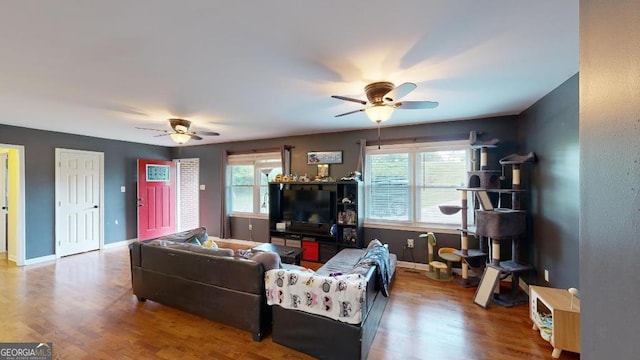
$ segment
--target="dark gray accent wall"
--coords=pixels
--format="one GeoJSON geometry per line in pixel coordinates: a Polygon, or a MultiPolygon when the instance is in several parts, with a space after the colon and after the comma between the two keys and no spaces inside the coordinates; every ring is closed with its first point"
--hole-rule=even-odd
{"type": "Polygon", "coordinates": [[[522,165],[522,183],[527,190],[525,208],[530,215],[529,235],[520,246],[529,256],[528,262],[535,267],[537,276],[531,281],[540,285],[565,288],[579,286],[579,221],[580,205],[578,118],[578,73],[519,115],[521,153],[535,152],[538,160],[534,163],[522,165]],[[550,275],[548,283],[544,281],[544,269],[548,270],[550,275]]]}
{"type": "Polygon", "coordinates": [[[640,299],[640,283],[636,277],[640,272],[640,242],[637,237],[640,230],[640,15],[640,2],[636,0],[605,2],[597,0],[582,0],[580,4],[580,195],[580,270],[582,358],[587,360],[612,359],[637,359],[640,352],[640,313],[636,309],[640,299]]]}
{"type": "MultiPolygon", "coordinates": [[[[220,171],[222,155],[225,150],[235,151],[278,147],[284,144],[293,146],[292,153],[292,172],[302,175],[307,174],[315,176],[317,170],[315,165],[306,165],[306,151],[343,150],[343,164],[330,164],[330,175],[337,178],[347,175],[357,167],[359,152],[359,139],[365,139],[370,142],[377,139],[377,130],[374,124],[368,125],[367,129],[341,132],[239,142],[174,148],[171,155],[175,158],[200,158],[200,183],[205,185],[206,190],[200,192],[200,223],[207,228],[210,234],[216,236],[220,234],[219,228],[221,181],[220,171]]],[[[423,136],[448,138],[459,135],[466,139],[472,130],[484,132],[483,139],[500,138],[500,144],[497,148],[490,150],[488,156],[489,166],[493,169],[501,169],[497,160],[518,150],[518,121],[516,115],[481,119],[381,128],[382,139],[410,138],[423,136]]],[[[416,236],[421,232],[372,228],[366,228],[365,233],[366,241],[376,238],[390,244],[391,251],[402,257],[407,238],[414,238],[416,242],[414,256],[417,262],[426,263],[427,256],[426,243],[416,236]]],[[[253,230],[249,232],[249,219],[231,218],[232,238],[259,241],[268,241],[268,221],[261,219],[250,219],[253,230]]],[[[459,235],[441,234],[438,246],[460,247],[459,235]]],[[[402,260],[410,261],[408,252],[407,258],[402,260]]],[[[471,246],[478,246],[472,242],[471,246]]]]}
{"type": "Polygon", "coordinates": [[[26,232],[25,237],[26,259],[30,259],[55,254],[55,148],[60,148],[104,152],[104,213],[105,219],[104,240],[105,244],[137,237],[136,188],[136,162],[137,158],[160,159],[165,160],[170,159],[170,148],[54,132],[10,126],[0,124],[0,143],[25,146],[25,194],[26,232]],[[126,193],[119,192],[121,185],[126,187],[126,193]],[[114,224],[117,219],[119,224],[114,224]]]}

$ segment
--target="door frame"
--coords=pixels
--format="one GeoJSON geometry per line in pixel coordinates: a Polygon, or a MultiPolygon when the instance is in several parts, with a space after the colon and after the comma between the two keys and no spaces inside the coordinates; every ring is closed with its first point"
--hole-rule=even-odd
{"type": "MultiPolygon", "coordinates": [[[[10,204],[9,213],[10,214],[7,226],[12,223],[16,230],[16,256],[15,261],[17,266],[22,266],[27,265],[26,260],[26,247],[25,234],[26,230],[25,213],[25,147],[22,145],[16,145],[0,143],[0,148],[4,148],[17,151],[17,174],[14,174],[10,165],[9,177],[16,179],[16,196],[17,200],[15,204],[10,204]]],[[[13,155],[10,151],[9,156],[10,163],[13,155]]],[[[10,249],[6,249],[8,255],[10,249]]],[[[9,180],[10,184],[13,181],[9,180]]]]}
{"type": "Polygon", "coordinates": [[[99,184],[100,188],[99,193],[99,226],[100,228],[98,232],[99,240],[99,250],[104,249],[104,153],[100,152],[62,148],[56,148],[55,151],[55,213],[55,240],[55,258],[61,258],[58,239],[61,229],[61,222],[63,219],[61,217],[59,204],[60,198],[61,187],[60,174],[60,156],[62,152],[70,152],[82,154],[94,154],[99,156],[99,184]]]}
{"type": "MultiPolygon", "coordinates": [[[[8,166],[9,150],[0,148],[0,205],[8,206],[7,196],[8,198],[8,166]]],[[[0,209],[0,224],[4,224],[4,226],[0,226],[0,253],[7,253],[8,247],[7,245],[8,241],[8,210],[5,215],[4,209],[0,209]]]]}

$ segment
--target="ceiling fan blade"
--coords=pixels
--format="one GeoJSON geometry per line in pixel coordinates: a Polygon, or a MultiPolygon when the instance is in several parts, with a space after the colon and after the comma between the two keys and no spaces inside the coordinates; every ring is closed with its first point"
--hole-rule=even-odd
{"type": "Polygon", "coordinates": [[[137,129],[146,130],[157,131],[166,132],[166,130],[150,128],[138,127],[134,127],[137,129]]]}
{"type": "Polygon", "coordinates": [[[198,140],[202,140],[203,138],[197,135],[195,135],[195,132],[194,134],[190,134],[191,139],[198,140]]]}
{"type": "Polygon", "coordinates": [[[171,135],[169,134],[171,133],[167,132],[163,134],[156,135],[153,137],[161,137],[171,135]]]}
{"type": "Polygon", "coordinates": [[[366,101],[349,97],[334,95],[330,96],[333,98],[334,98],[347,101],[355,102],[359,103],[363,105],[366,105],[367,103],[366,101]]]}
{"type": "Polygon", "coordinates": [[[400,109],[431,109],[436,108],[439,104],[438,102],[428,101],[406,101],[402,102],[399,102],[394,104],[393,106],[400,109]]]}
{"type": "Polygon", "coordinates": [[[414,83],[406,82],[396,87],[384,95],[383,100],[389,102],[393,102],[397,101],[405,96],[415,89],[418,86],[414,83]]]}
{"type": "Polygon", "coordinates": [[[340,114],[336,115],[335,116],[335,117],[339,117],[352,114],[355,113],[365,111],[365,109],[358,109],[360,110],[356,110],[340,114]]]}
{"type": "MultiPolygon", "coordinates": [[[[207,136],[219,136],[220,134],[221,133],[209,131],[198,131],[197,134],[207,136]]],[[[196,133],[195,131],[194,134],[196,133]]]]}

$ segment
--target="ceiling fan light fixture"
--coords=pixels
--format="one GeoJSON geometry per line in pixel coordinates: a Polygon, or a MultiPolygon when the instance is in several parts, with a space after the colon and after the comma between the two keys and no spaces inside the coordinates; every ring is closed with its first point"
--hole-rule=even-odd
{"type": "Polygon", "coordinates": [[[170,136],[173,141],[178,144],[183,144],[189,141],[191,137],[191,136],[186,134],[180,133],[171,133],[170,136]]]}
{"type": "Polygon", "coordinates": [[[367,116],[372,122],[379,123],[386,121],[390,118],[395,108],[381,104],[377,104],[365,109],[365,112],[367,116]]]}
{"type": "Polygon", "coordinates": [[[181,124],[175,126],[175,131],[179,133],[186,133],[188,131],[188,127],[183,125],[179,125],[181,124]]]}

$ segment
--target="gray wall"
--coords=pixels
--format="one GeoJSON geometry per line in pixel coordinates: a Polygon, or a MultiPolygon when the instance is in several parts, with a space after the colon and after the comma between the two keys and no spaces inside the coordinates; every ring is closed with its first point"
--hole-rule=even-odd
{"type": "Polygon", "coordinates": [[[640,352],[640,313],[636,308],[640,300],[640,284],[635,277],[640,271],[640,243],[637,238],[640,228],[640,25],[640,2],[636,0],[605,2],[598,0],[585,0],[580,2],[580,187],[580,253],[581,329],[583,359],[637,359],[640,352]]]}
{"type": "Polygon", "coordinates": [[[104,186],[104,211],[105,219],[104,240],[105,244],[137,237],[136,190],[136,158],[169,159],[169,148],[60,133],[36,130],[4,125],[0,125],[0,143],[15,145],[23,145],[25,149],[25,167],[26,259],[35,258],[55,254],[55,209],[54,205],[55,193],[55,148],[62,148],[103,152],[105,173],[104,186]],[[126,186],[126,193],[120,193],[120,186],[126,186]],[[118,220],[119,224],[115,225],[114,220],[118,220]]]}
{"type": "Polygon", "coordinates": [[[521,244],[521,249],[528,254],[529,261],[536,269],[537,277],[527,281],[546,286],[566,288],[579,286],[579,238],[578,234],[580,206],[579,190],[578,91],[578,73],[525,111],[519,116],[521,153],[536,152],[537,160],[534,164],[524,164],[522,171],[522,182],[527,190],[527,203],[525,207],[529,213],[531,219],[528,239],[521,244]],[[549,284],[544,281],[544,268],[549,271],[549,284]]]}
{"type": "MultiPolygon", "coordinates": [[[[300,174],[316,175],[316,166],[306,164],[306,151],[343,150],[343,164],[330,165],[330,175],[337,178],[347,175],[357,167],[359,148],[358,139],[365,139],[369,142],[377,138],[377,131],[373,123],[367,129],[354,131],[332,133],[221,144],[215,144],[174,148],[172,155],[176,158],[200,158],[200,183],[206,186],[206,191],[200,191],[200,222],[213,235],[219,235],[220,198],[221,184],[220,169],[221,157],[224,150],[244,150],[277,147],[283,144],[292,145],[292,172],[300,174]]],[[[438,137],[447,137],[461,135],[466,139],[471,130],[484,132],[483,139],[499,138],[501,142],[498,148],[489,151],[488,161],[490,168],[499,169],[498,159],[518,150],[518,121],[516,116],[501,117],[396,127],[382,128],[382,139],[388,139],[423,136],[438,137]]],[[[411,261],[411,255],[408,251],[403,256],[403,249],[407,238],[415,238],[416,244],[413,255],[417,262],[426,263],[427,255],[426,241],[417,237],[420,232],[371,228],[365,228],[365,240],[377,238],[390,244],[390,250],[398,255],[401,260],[411,261]]],[[[268,238],[268,224],[266,220],[256,219],[233,218],[231,222],[233,238],[266,242],[268,238]],[[253,230],[249,233],[249,222],[251,222],[253,230]]],[[[460,247],[460,239],[458,234],[438,234],[438,246],[460,247]]],[[[477,247],[477,243],[472,242],[470,246],[477,247]]],[[[510,249],[506,249],[505,254],[509,254],[510,249]]]]}

